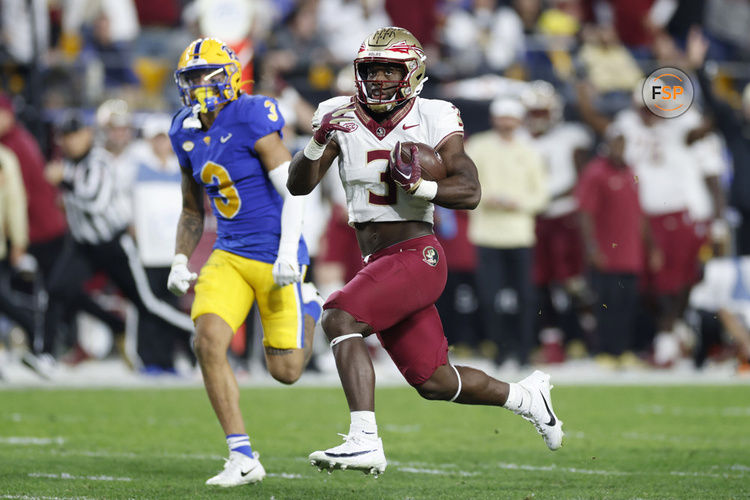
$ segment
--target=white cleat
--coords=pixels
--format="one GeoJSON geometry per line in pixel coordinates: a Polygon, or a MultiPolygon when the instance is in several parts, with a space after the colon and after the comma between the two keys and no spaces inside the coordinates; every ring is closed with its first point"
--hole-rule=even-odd
{"type": "Polygon", "coordinates": [[[224,470],[215,476],[207,480],[205,484],[224,487],[230,487],[262,481],[266,474],[264,468],[258,459],[259,455],[257,452],[252,453],[255,457],[251,458],[242,453],[236,452],[230,452],[229,458],[224,465],[224,470]]]}
{"type": "Polygon", "coordinates": [[[312,465],[321,469],[327,469],[329,473],[334,469],[349,470],[356,470],[377,476],[385,471],[387,464],[381,438],[371,439],[361,434],[353,435],[340,434],[344,439],[344,444],[322,451],[315,451],[308,456],[312,465]]]}
{"type": "Polygon", "coordinates": [[[518,383],[521,387],[527,390],[531,397],[530,409],[526,412],[518,412],[523,418],[531,422],[542,436],[549,449],[554,451],[561,447],[564,434],[562,428],[563,423],[555,414],[552,405],[550,390],[552,387],[550,384],[550,375],[536,369],[533,373],[518,383]]]}
{"type": "Polygon", "coordinates": [[[36,355],[29,351],[26,351],[22,356],[21,360],[23,364],[38,374],[38,375],[47,380],[53,380],[58,374],[58,368],[55,359],[50,354],[44,353],[36,355]]]}

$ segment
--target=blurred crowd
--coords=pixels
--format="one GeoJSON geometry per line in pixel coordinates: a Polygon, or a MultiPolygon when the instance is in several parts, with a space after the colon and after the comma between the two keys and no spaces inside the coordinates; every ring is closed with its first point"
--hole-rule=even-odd
{"type": "MultiPolygon", "coordinates": [[[[380,26],[395,25],[409,29],[425,46],[429,81],[420,96],[450,100],[463,113],[467,149],[479,171],[484,196],[476,211],[464,212],[436,207],[436,231],[446,249],[450,271],[446,290],[438,305],[455,356],[484,356],[498,364],[556,363],[590,357],[612,369],[643,366],[667,368],[688,358],[697,366],[736,359],[740,371],[750,368],[750,85],[750,2],[737,0],[192,0],[2,0],[0,11],[0,165],[3,171],[0,186],[0,340],[17,327],[25,333],[24,363],[44,376],[52,376],[56,362],[74,363],[108,353],[109,345],[84,348],[87,331],[98,328],[111,332],[112,348],[131,366],[147,373],[174,373],[176,356],[193,362],[186,333],[141,314],[133,321],[133,309],[107,276],[90,263],[90,275],[78,288],[67,286],[63,310],[51,317],[50,304],[60,307],[59,260],[70,247],[72,221],[61,200],[67,186],[62,161],[77,157],[76,140],[105,152],[118,171],[117,187],[131,205],[122,213],[155,296],[187,311],[190,296],[178,302],[165,291],[180,206],[179,168],[167,138],[171,115],[181,106],[173,74],[179,54],[194,37],[215,35],[233,48],[243,64],[243,90],[277,97],[285,120],[284,141],[293,153],[305,146],[311,132],[310,120],[319,101],[354,91],[352,62],[363,39],[380,26]],[[675,119],[661,119],[647,111],[640,96],[644,76],[665,65],[688,72],[697,95],[689,111],[675,119]]],[[[333,173],[310,197],[304,233],[313,259],[310,275],[324,297],[343,285],[363,264],[348,224],[343,189],[333,173]]],[[[252,318],[231,347],[239,357],[247,354],[252,318]]],[[[192,259],[194,269],[206,259],[212,243],[209,233],[192,259]]]]}

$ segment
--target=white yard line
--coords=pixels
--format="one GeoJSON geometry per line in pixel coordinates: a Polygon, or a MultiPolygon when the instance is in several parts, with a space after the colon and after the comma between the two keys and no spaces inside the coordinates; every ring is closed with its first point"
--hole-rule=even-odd
{"type": "Polygon", "coordinates": [[[592,469],[572,467],[560,467],[555,465],[543,466],[502,462],[495,464],[480,465],[481,472],[469,472],[455,469],[459,466],[451,463],[443,464],[433,464],[422,462],[402,462],[390,461],[390,465],[395,466],[398,471],[412,473],[434,475],[441,475],[458,474],[464,476],[471,476],[483,474],[496,467],[506,470],[512,470],[538,472],[558,472],[588,475],[615,476],[657,475],[668,476],[703,477],[733,479],[745,478],[750,471],[750,467],[740,464],[735,464],[731,466],[719,466],[715,465],[708,468],[712,472],[704,471],[625,471],[592,469]],[[727,471],[721,473],[721,468],[727,471]]]}
{"type": "Polygon", "coordinates": [[[414,473],[418,474],[441,475],[446,475],[455,474],[467,477],[472,476],[476,476],[482,474],[479,472],[472,472],[460,470],[455,471],[451,470],[447,471],[442,469],[431,469],[408,467],[399,467],[397,471],[403,472],[414,473]]]}
{"type": "Polygon", "coordinates": [[[17,500],[97,500],[90,497],[58,497],[40,496],[18,495],[11,495],[7,494],[5,495],[0,495],[0,499],[17,500]]]}
{"type": "Polygon", "coordinates": [[[30,477],[39,478],[53,479],[76,480],[106,481],[113,481],[128,482],[132,481],[132,478],[126,477],[117,477],[102,475],[77,476],[67,473],[45,473],[38,472],[26,474],[30,477]]]}
{"type": "Polygon", "coordinates": [[[524,464],[504,463],[498,463],[498,468],[509,470],[518,470],[542,472],[564,472],[591,475],[629,475],[633,473],[613,470],[598,470],[564,467],[558,467],[554,465],[546,466],[537,466],[524,464]]]}
{"type": "Polygon", "coordinates": [[[61,437],[44,438],[40,437],[3,436],[0,436],[0,444],[17,445],[37,445],[41,446],[50,445],[61,445],[65,443],[65,439],[61,437]]]}
{"type": "Polygon", "coordinates": [[[218,455],[200,454],[161,453],[157,455],[148,455],[144,453],[126,452],[116,452],[96,450],[51,450],[50,454],[61,456],[80,456],[110,458],[129,458],[136,459],[148,456],[154,457],[174,459],[195,460],[220,460],[224,457],[218,455]]]}
{"type": "Polygon", "coordinates": [[[733,417],[746,417],[750,416],[750,406],[746,407],[738,407],[734,406],[726,407],[687,407],[671,406],[667,407],[660,405],[642,405],[635,408],[639,414],[656,415],[687,416],[710,416],[733,417]]]}

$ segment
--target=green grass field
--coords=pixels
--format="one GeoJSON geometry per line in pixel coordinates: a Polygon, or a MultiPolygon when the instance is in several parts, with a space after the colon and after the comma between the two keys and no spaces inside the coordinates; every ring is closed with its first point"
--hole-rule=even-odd
{"type": "Polygon", "coordinates": [[[206,487],[203,482],[221,468],[226,450],[222,434],[202,389],[62,390],[0,390],[0,498],[262,498],[271,499],[356,498],[434,499],[443,498],[686,498],[750,498],[750,386],[607,387],[574,386],[553,389],[556,413],[565,421],[566,441],[561,451],[549,452],[531,424],[505,410],[423,401],[409,388],[385,388],[377,391],[378,424],[389,461],[388,471],[377,479],[348,471],[320,473],[305,460],[308,452],[337,444],[337,433],[348,430],[348,414],[340,388],[242,388],[242,405],[254,449],[258,450],[269,476],[260,484],[225,490],[206,487]]]}

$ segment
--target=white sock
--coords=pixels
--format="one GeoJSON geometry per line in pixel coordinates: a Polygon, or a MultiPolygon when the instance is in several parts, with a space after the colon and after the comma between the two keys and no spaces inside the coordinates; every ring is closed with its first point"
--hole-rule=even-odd
{"type": "Polygon", "coordinates": [[[349,414],[351,415],[351,420],[349,434],[363,433],[368,437],[374,439],[378,438],[375,413],[371,411],[353,411],[349,414]]]}
{"type": "Polygon", "coordinates": [[[515,413],[527,412],[530,408],[531,402],[531,396],[528,391],[516,383],[509,383],[509,392],[507,400],[503,406],[515,413]]]}

